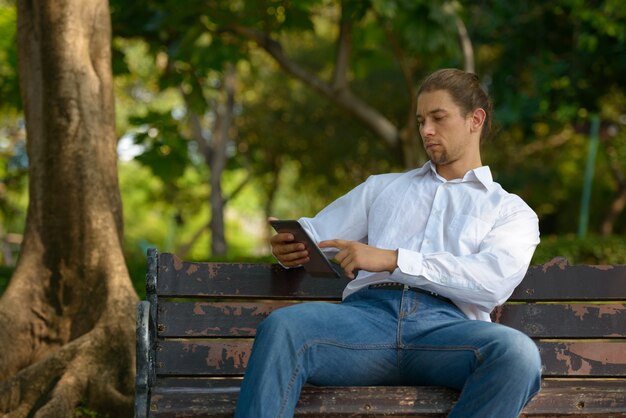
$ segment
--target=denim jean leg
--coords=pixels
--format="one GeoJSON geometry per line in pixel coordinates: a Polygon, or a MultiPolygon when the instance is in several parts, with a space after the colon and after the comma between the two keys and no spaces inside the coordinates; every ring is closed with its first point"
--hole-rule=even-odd
{"type": "Polygon", "coordinates": [[[397,375],[395,351],[396,324],[393,301],[377,303],[351,303],[347,302],[341,304],[323,303],[305,303],[280,309],[271,314],[259,327],[237,404],[236,417],[272,418],[293,416],[302,386],[307,382],[322,385],[336,385],[392,384],[397,382],[397,375]]]}
{"type": "Polygon", "coordinates": [[[541,365],[537,347],[525,334],[503,325],[467,319],[453,306],[421,296],[418,308],[402,322],[404,355],[402,369],[406,371],[404,383],[411,384],[448,386],[461,390],[461,396],[448,417],[483,417],[512,418],[517,417],[524,406],[538,391],[540,386],[541,365]]]}
{"type": "Polygon", "coordinates": [[[483,343],[476,345],[477,351],[477,365],[465,383],[460,398],[449,417],[477,417],[512,418],[518,417],[525,405],[539,392],[541,384],[541,362],[538,349],[534,342],[526,335],[516,330],[502,325],[485,323],[482,329],[474,330],[478,338],[482,337],[483,343]]]}

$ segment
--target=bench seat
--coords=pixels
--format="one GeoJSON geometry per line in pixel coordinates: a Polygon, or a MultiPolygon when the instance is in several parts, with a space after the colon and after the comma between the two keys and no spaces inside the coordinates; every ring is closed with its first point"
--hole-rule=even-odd
{"type": "MultiPolygon", "coordinates": [[[[232,417],[257,325],[275,309],[292,304],[316,300],[339,302],[346,280],[310,277],[303,269],[285,270],[274,264],[184,262],[171,254],[150,250],[148,255],[147,300],[138,304],[136,417],[232,417]]],[[[494,310],[491,319],[523,331],[535,340],[540,350],[543,368],[542,391],[525,408],[522,416],[544,417],[565,416],[626,416],[626,266],[604,266],[568,265],[564,259],[556,259],[549,263],[531,268],[508,302],[494,310]]],[[[457,400],[458,392],[438,387],[323,387],[305,386],[296,409],[296,416],[311,417],[445,416],[457,400]]]]}

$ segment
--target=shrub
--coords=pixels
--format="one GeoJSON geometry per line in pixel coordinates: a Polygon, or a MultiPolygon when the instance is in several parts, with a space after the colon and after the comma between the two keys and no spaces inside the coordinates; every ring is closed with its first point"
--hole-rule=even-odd
{"type": "Polygon", "coordinates": [[[626,264],[626,236],[613,235],[607,236],[588,235],[587,237],[581,238],[575,235],[556,236],[542,237],[541,242],[537,248],[533,257],[532,264],[541,264],[548,261],[553,258],[559,256],[567,258],[570,264],[626,264]]]}

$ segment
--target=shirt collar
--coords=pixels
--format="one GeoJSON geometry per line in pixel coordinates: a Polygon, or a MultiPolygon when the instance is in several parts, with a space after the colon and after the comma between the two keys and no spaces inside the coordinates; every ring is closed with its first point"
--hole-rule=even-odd
{"type": "MultiPolygon", "coordinates": [[[[484,187],[488,189],[493,183],[493,178],[489,166],[482,166],[468,171],[462,179],[452,180],[459,182],[480,182],[484,187]]],[[[429,171],[437,178],[443,181],[447,181],[437,174],[435,165],[431,161],[427,161],[423,166],[416,170],[415,174],[423,176],[429,171]]]]}
{"type": "Polygon", "coordinates": [[[477,181],[481,183],[484,187],[488,189],[493,183],[493,178],[489,166],[482,166],[475,169],[468,171],[464,177],[462,181],[477,181]]]}

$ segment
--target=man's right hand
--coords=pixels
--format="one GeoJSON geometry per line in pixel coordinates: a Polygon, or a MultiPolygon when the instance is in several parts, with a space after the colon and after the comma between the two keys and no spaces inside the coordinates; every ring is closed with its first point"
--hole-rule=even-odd
{"type": "MultiPolygon", "coordinates": [[[[303,243],[294,241],[295,239],[294,235],[290,233],[281,233],[279,232],[270,238],[270,242],[272,249],[272,253],[281,264],[286,267],[297,267],[309,261],[308,251],[303,243]]],[[[277,218],[269,218],[270,220],[277,218]]]]}

